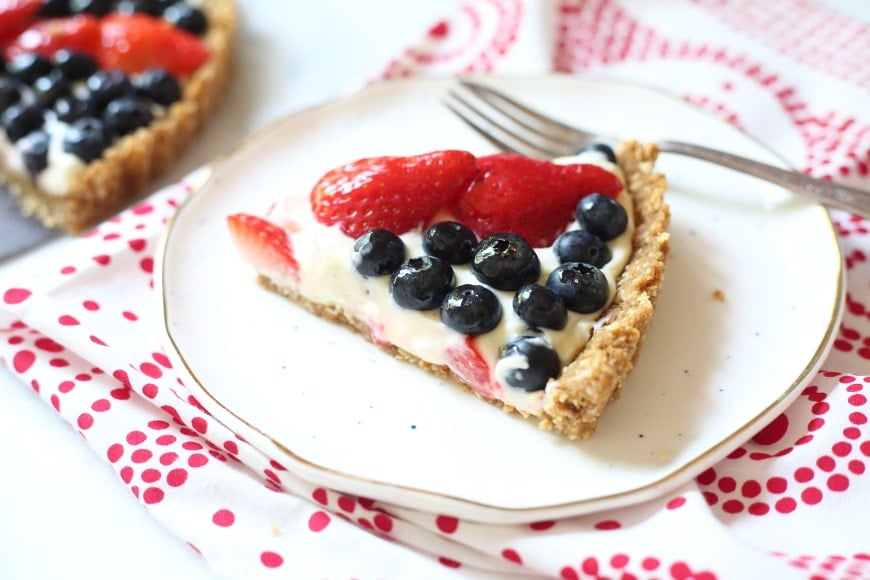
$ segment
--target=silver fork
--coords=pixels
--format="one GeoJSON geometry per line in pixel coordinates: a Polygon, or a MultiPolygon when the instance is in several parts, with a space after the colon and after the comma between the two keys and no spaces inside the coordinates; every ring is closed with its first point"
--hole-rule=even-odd
{"type": "MultiPolygon", "coordinates": [[[[454,113],[501,150],[539,158],[552,158],[574,154],[594,143],[607,142],[608,138],[573,127],[538,112],[504,94],[484,85],[468,81],[459,81],[465,92],[451,90],[445,103],[454,113]]],[[[826,206],[845,210],[870,220],[870,191],[833,183],[729,153],[694,144],[669,140],[656,141],[659,151],[692,157],[721,165],[774,183],[826,206]]]]}

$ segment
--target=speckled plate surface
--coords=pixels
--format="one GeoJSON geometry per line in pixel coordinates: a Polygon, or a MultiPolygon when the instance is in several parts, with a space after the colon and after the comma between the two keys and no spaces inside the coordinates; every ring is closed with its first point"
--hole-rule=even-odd
{"type": "MultiPolygon", "coordinates": [[[[210,179],[178,212],[163,240],[158,281],[167,345],[184,380],[213,414],[298,475],[325,486],[410,507],[490,522],[528,522],[638,503],[678,487],[721,458],[776,416],[815,374],[830,346],[842,310],[842,260],[827,211],[770,184],[698,161],[663,155],[658,166],[670,181],[672,251],[656,315],[637,366],[618,400],[608,409],[593,439],[573,443],[484,403],[457,387],[390,358],[355,334],[317,318],[261,288],[233,248],[225,226],[225,215],[239,211],[262,213],[273,201],[288,195],[305,196],[320,175],[332,167],[364,156],[414,153],[443,148],[465,148],[480,155],[493,149],[441,105],[449,80],[410,80],[378,85],[344,99],[282,119],[215,163],[210,179]]],[[[489,83],[541,109],[591,129],[644,139],[680,138],[781,165],[769,151],[734,128],[675,98],[638,86],[565,76],[485,79],[489,83]]]]}

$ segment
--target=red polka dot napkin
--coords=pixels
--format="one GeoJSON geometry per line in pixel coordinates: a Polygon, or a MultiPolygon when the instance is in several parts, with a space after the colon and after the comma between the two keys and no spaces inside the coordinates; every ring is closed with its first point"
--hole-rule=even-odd
{"type": "MultiPolygon", "coordinates": [[[[791,407],[722,461],[676,491],[639,505],[562,520],[520,525],[489,525],[393,506],[316,486],[292,474],[209,416],[175,375],[163,349],[153,278],[155,245],[166,220],[200,177],[196,175],[160,192],[72,244],[41,274],[0,289],[0,357],[22,381],[67,419],[154,517],[201,555],[219,575],[235,578],[403,578],[544,576],[566,578],[792,578],[815,579],[870,578],[870,406],[866,400],[870,391],[870,235],[867,223],[840,212],[833,213],[847,267],[847,309],[830,357],[791,407]]],[[[679,0],[651,3],[629,0],[470,0],[388,64],[380,76],[386,79],[414,74],[588,72],[655,85],[701,106],[748,131],[808,173],[870,188],[870,25],[821,1],[679,0]]]]}

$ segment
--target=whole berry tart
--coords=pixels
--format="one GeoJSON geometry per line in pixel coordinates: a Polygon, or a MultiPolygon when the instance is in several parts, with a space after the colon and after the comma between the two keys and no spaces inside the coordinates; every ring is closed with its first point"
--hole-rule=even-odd
{"type": "Polygon", "coordinates": [[[325,318],[346,324],[383,349],[438,376],[452,378],[483,399],[528,417],[536,417],[540,428],[553,429],[573,440],[592,435],[607,404],[616,398],[639,353],[663,279],[669,244],[665,178],[654,170],[657,147],[625,141],[615,151],[602,143],[569,158],[545,161],[505,153],[477,156],[465,150],[439,150],[416,155],[364,158],[327,171],[314,186],[308,198],[297,196],[278,201],[262,215],[239,213],[227,216],[229,230],[242,257],[253,267],[261,284],[325,318]]]}
{"type": "Polygon", "coordinates": [[[233,0],[0,0],[0,182],[15,195],[24,214],[36,217],[46,226],[77,234],[119,211],[140,196],[152,180],[167,170],[192,141],[217,106],[228,79],[236,16],[233,0]]]}

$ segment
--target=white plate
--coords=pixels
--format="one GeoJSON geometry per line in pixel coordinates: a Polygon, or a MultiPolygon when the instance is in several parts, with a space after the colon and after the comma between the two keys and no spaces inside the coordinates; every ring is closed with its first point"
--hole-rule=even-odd
{"type": "MultiPolygon", "coordinates": [[[[293,472],[320,485],[405,506],[490,522],[528,522],[636,503],[674,489],[722,457],[775,417],[814,375],[827,352],[840,317],[843,291],[841,256],[827,211],[766,183],[694,160],[662,155],[659,165],[670,181],[672,251],[656,315],[637,366],[625,386],[622,397],[607,410],[593,439],[573,443],[484,403],[460,389],[383,354],[354,333],[317,318],[255,285],[252,271],[240,260],[227,234],[224,216],[237,211],[260,213],[283,195],[306,195],[317,178],[331,167],[364,156],[413,153],[444,148],[464,148],[481,155],[493,148],[449,113],[440,100],[452,84],[444,80],[409,80],[374,86],[348,98],[280,120],[220,160],[203,188],[179,209],[164,238],[159,281],[168,344],[179,372],[208,410],[293,472]]],[[[484,80],[566,120],[611,133],[647,138],[682,138],[781,164],[773,154],[734,128],[678,100],[642,87],[564,76],[534,78],[489,78],[484,80]]]]}

